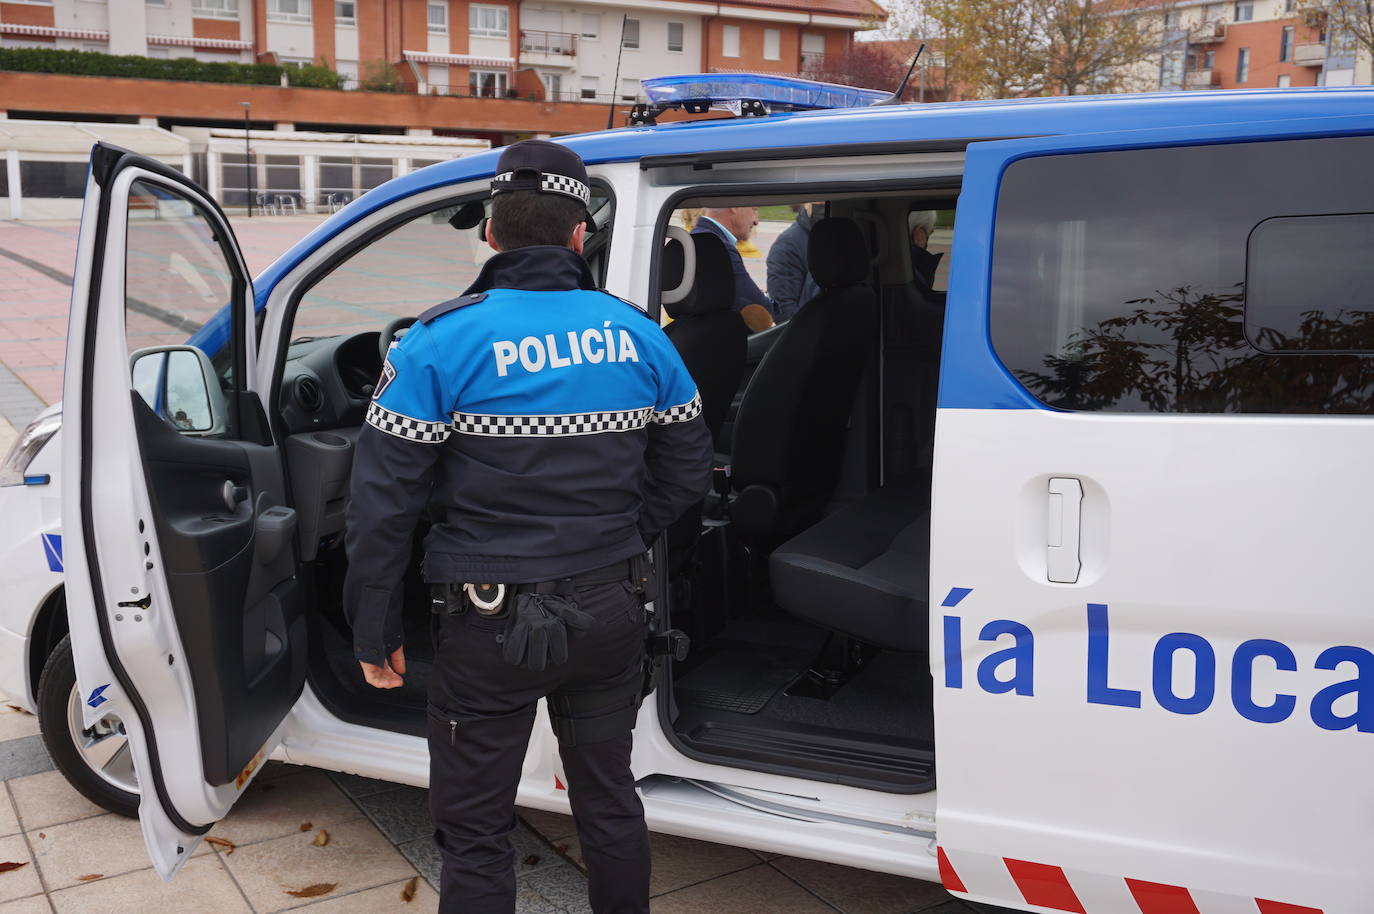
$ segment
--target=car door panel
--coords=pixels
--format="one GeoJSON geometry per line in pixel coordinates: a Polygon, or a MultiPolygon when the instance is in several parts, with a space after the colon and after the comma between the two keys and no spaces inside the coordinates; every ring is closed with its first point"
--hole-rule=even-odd
{"type": "Polygon", "coordinates": [[[251,283],[223,212],[198,188],[172,169],[115,147],[96,144],[79,241],[66,374],[64,472],[80,484],[64,491],[63,524],[78,544],[68,561],[69,615],[79,685],[91,709],[115,712],[125,721],[144,799],[139,814],[155,866],[166,878],[184,864],[200,835],[229,810],[276,741],[285,718],[303,688],[305,638],[293,512],[286,502],[283,463],[276,445],[262,435],[249,335],[254,324],[251,283]],[[168,408],[166,371],[152,375],[163,387],[152,397],[131,377],[130,352],[135,359],[181,349],[190,313],[220,330],[195,337],[197,354],[218,376],[176,391],[203,391],[211,414],[231,417],[198,433],[193,418],[168,408]]]}

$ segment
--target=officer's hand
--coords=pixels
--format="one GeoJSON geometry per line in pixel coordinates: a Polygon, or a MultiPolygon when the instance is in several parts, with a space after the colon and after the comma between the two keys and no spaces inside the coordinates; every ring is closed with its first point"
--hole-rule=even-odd
{"type": "Polygon", "coordinates": [[[402,647],[393,652],[387,664],[377,665],[359,661],[361,667],[366,680],[372,686],[381,689],[389,689],[398,687],[403,684],[402,675],[406,672],[405,665],[404,651],[402,647]]]}

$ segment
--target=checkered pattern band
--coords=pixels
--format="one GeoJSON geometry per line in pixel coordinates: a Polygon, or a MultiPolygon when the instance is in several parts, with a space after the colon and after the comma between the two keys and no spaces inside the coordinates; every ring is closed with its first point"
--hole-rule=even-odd
{"type": "Polygon", "coordinates": [[[373,401],[366,412],[366,422],[381,431],[396,437],[420,443],[432,444],[445,442],[451,430],[448,424],[441,422],[432,422],[419,420],[388,410],[373,401]]]}
{"type": "Polygon", "coordinates": [[[688,403],[672,407],[663,411],[654,411],[651,421],[657,424],[668,424],[689,421],[700,415],[702,410],[702,403],[698,392],[688,403]]]}
{"type": "Polygon", "coordinates": [[[646,427],[653,409],[647,408],[633,410],[577,414],[530,416],[511,416],[453,413],[453,429],[460,434],[494,437],[529,436],[575,436],[615,432],[634,431],[646,427]]]}
{"type": "MultiPolygon", "coordinates": [[[[590,189],[586,184],[567,176],[540,172],[540,192],[555,193],[579,199],[585,205],[589,205],[591,196],[590,189]]],[[[516,172],[508,172],[495,175],[492,180],[492,190],[496,192],[506,189],[526,189],[524,188],[502,188],[500,185],[514,181],[516,177],[516,172]]]]}

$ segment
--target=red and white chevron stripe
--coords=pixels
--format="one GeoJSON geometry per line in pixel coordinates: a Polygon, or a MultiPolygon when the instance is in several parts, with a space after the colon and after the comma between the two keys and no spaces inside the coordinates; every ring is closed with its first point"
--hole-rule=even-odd
{"type": "Polygon", "coordinates": [[[1095,872],[1068,870],[1055,865],[963,851],[949,855],[943,847],[937,849],[939,870],[943,886],[952,893],[992,899],[1022,898],[1028,905],[1075,914],[1169,914],[1324,914],[1323,909],[1286,902],[1206,891],[1095,872]]]}

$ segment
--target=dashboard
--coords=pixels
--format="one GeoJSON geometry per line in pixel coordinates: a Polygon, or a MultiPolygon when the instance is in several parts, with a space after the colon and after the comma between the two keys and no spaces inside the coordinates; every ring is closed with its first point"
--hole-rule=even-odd
{"type": "Polygon", "coordinates": [[[370,331],[348,336],[299,339],[289,346],[278,397],[279,415],[288,435],[361,425],[375,385],[380,375],[381,359],[378,347],[379,331],[370,331]]]}

